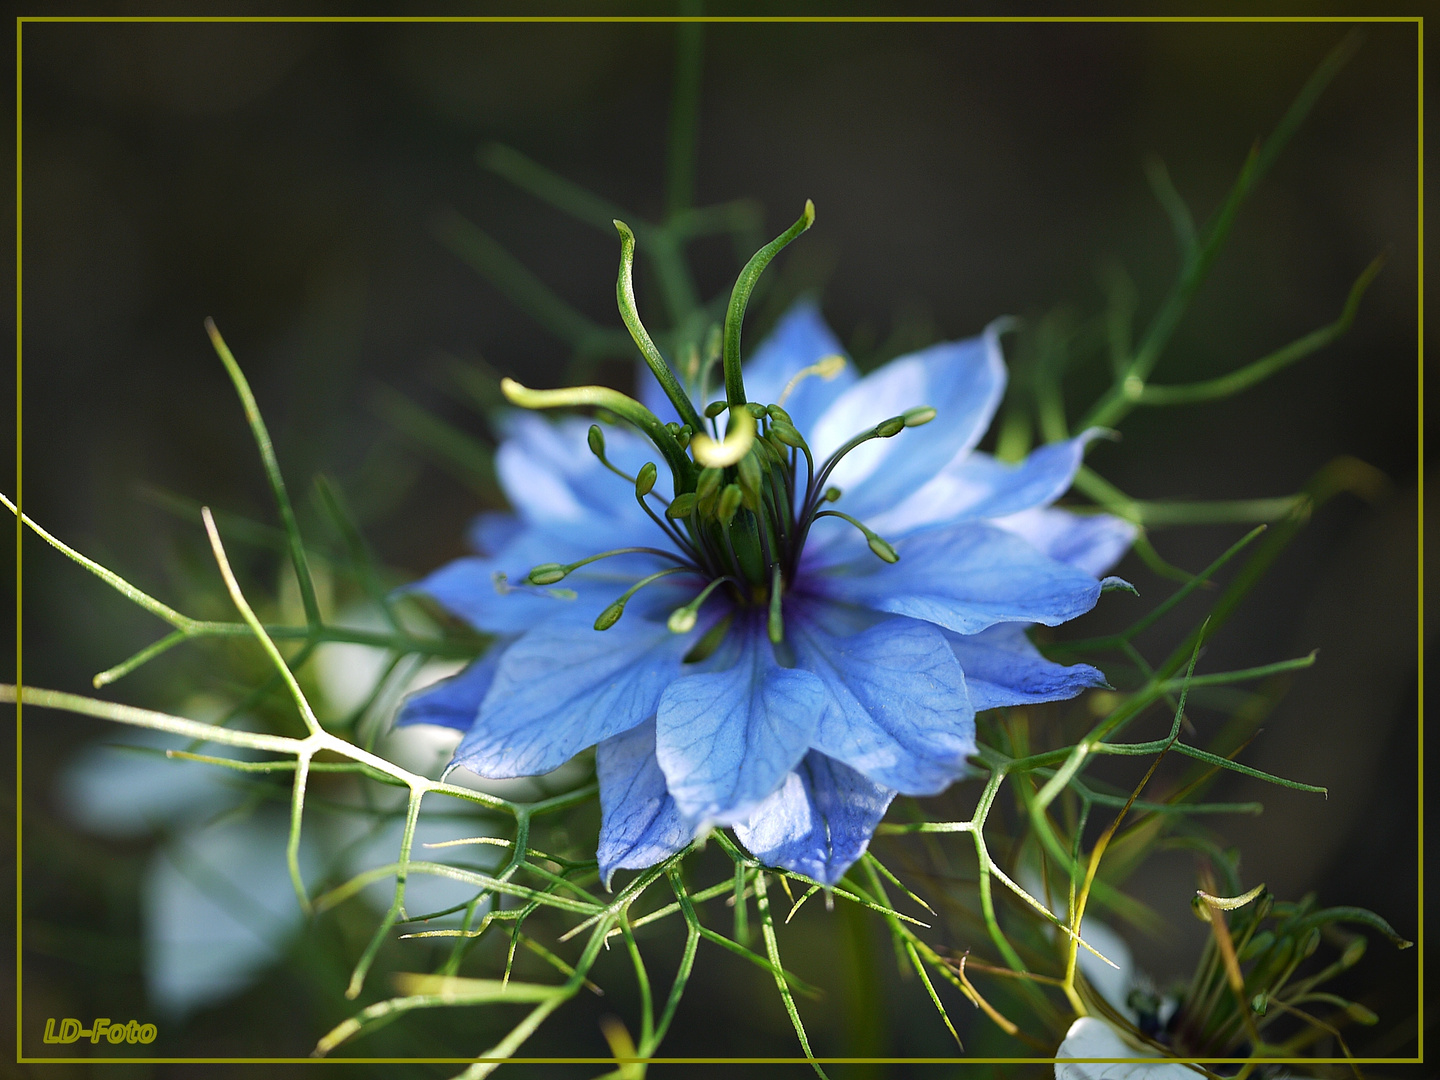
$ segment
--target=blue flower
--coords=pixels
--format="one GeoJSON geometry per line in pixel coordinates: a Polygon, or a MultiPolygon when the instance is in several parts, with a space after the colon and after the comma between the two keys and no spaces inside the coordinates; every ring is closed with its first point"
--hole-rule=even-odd
{"type": "Polygon", "coordinates": [[[1069,487],[1090,434],[1038,449],[1017,465],[975,451],[1003,394],[1006,376],[996,330],[905,356],[862,378],[840,359],[841,347],[811,304],[794,307],[744,368],[742,394],[705,411],[731,415],[724,440],[689,405],[704,374],[692,363],[683,399],[652,386],[637,404],[611,391],[533,392],[509,383],[510,399],[529,405],[600,403],[643,426],[649,437],[571,417],[554,424],[524,411],[507,415],[496,461],[514,515],[482,515],[471,536],[479,555],[451,563],[416,586],[498,642],[462,674],[409,700],[399,722],[441,722],[466,731],[453,763],[491,779],[541,774],[594,746],[603,818],[597,853],[602,874],[654,865],[712,826],[727,825],[757,858],[833,885],[860,856],[895,794],[934,795],[968,772],[976,710],[1068,698],[1105,681],[1096,668],[1047,662],[1025,636],[1027,625],[1064,623],[1096,605],[1107,570],[1133,539],[1131,526],[1107,516],[1080,516],[1049,507],[1069,487]],[[655,490],[657,449],[674,476],[669,500],[655,490]]]}

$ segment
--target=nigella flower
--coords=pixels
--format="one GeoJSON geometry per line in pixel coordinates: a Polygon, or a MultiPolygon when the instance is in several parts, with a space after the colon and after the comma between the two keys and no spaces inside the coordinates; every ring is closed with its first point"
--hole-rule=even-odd
{"type": "Polygon", "coordinates": [[[506,380],[505,395],[521,407],[601,406],[630,425],[602,428],[575,417],[552,423],[522,411],[506,418],[496,467],[515,514],[481,516],[471,537],[482,555],[457,560],[416,586],[499,642],[460,675],[409,701],[399,722],[438,721],[466,731],[452,762],[491,779],[541,774],[594,745],[602,811],[598,856],[602,874],[654,865],[712,825],[728,826],[757,858],[833,885],[860,855],[895,794],[934,795],[966,773],[979,709],[1068,698],[1105,680],[1092,666],[1051,664],[1026,639],[1028,624],[1058,625],[1093,608],[1105,584],[1097,578],[1130,543],[1130,527],[1112,518],[1077,516],[1048,507],[1072,482],[1088,435],[1042,448],[1014,466],[975,451],[1001,398],[1006,378],[996,327],[971,340],[934,345],[858,378],[812,304],[794,307],[741,371],[740,325],[750,288],[769,259],[814,219],[807,215],[750,261],[736,285],[723,330],[723,398],[705,405],[708,365],[693,353],[678,377],[655,348],[635,311],[629,276],[634,241],[622,224],[621,313],[648,365],[641,402],[599,386],[536,392],[506,380]],[[657,461],[671,472],[668,496],[657,489],[657,461]]]}

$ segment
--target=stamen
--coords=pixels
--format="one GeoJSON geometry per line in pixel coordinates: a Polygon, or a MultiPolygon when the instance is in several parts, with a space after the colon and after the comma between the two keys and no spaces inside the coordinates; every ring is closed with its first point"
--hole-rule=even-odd
{"type": "MultiPolygon", "coordinates": [[[[544,586],[551,585],[563,579],[578,568],[608,557],[627,554],[647,554],[667,559],[678,563],[687,568],[694,568],[692,562],[675,553],[644,546],[615,549],[596,554],[570,564],[547,563],[537,565],[528,572],[527,580],[531,585],[544,586]]],[[[503,579],[504,575],[497,572],[497,577],[503,579]]]]}
{"type": "Polygon", "coordinates": [[[665,512],[667,517],[673,519],[682,519],[688,517],[695,508],[697,501],[697,494],[687,492],[677,496],[665,512]]]}
{"type": "Polygon", "coordinates": [[[620,477],[632,483],[636,482],[635,478],[626,473],[609,461],[606,455],[606,446],[603,431],[598,425],[591,425],[587,434],[587,443],[592,453],[600,461],[603,466],[620,477]]]}
{"type": "Polygon", "coordinates": [[[646,462],[641,468],[634,482],[637,498],[642,499],[652,491],[657,478],[658,470],[653,462],[646,462]]]}
{"type": "Polygon", "coordinates": [[[620,619],[628,602],[639,590],[661,578],[678,573],[694,573],[691,567],[677,567],[660,571],[643,578],[624,593],[614,602],[605,608],[595,620],[594,629],[598,631],[608,630],[620,619]]]}
{"type": "MultiPolygon", "coordinates": [[[[802,381],[813,376],[819,376],[826,381],[831,381],[843,371],[847,363],[846,358],[838,354],[831,354],[799,371],[789,380],[779,396],[776,405],[781,407],[802,381]]],[[[788,414],[784,419],[789,420],[788,414]]]]}
{"type": "Polygon", "coordinates": [[[759,463],[754,453],[748,453],[738,462],[737,478],[745,498],[745,505],[754,512],[760,513],[760,493],[761,473],[759,463]]]}
{"type": "Polygon", "coordinates": [[[506,574],[500,571],[494,571],[491,577],[493,587],[497,595],[504,596],[514,593],[522,593],[538,596],[569,601],[577,599],[578,595],[574,590],[566,588],[543,588],[533,587],[527,584],[521,585],[511,585],[506,574]]]}
{"type": "MultiPolygon", "coordinates": [[[[642,492],[643,485],[642,481],[647,479],[645,467],[641,469],[641,477],[637,477],[635,493],[637,501],[641,508],[665,535],[675,543],[677,547],[688,553],[697,567],[701,561],[699,554],[689,539],[673,524],[657,515],[647,501],[646,495],[653,493],[647,488],[642,492]]],[[[646,463],[650,471],[648,478],[649,484],[653,486],[656,472],[652,463],[646,463]]],[[[655,495],[663,503],[667,502],[662,496],[655,495]]]]}
{"type": "Polygon", "coordinates": [[[719,498],[717,513],[718,519],[727,526],[732,521],[744,498],[743,490],[736,484],[730,484],[725,486],[719,498]]]}
{"type": "Polygon", "coordinates": [[[798,430],[786,419],[775,418],[772,422],[770,428],[770,434],[786,446],[799,449],[806,446],[805,440],[798,430]]]}
{"type": "Polygon", "coordinates": [[[872,428],[853,437],[831,454],[822,467],[817,481],[812,487],[823,485],[838,463],[850,452],[867,441],[877,438],[891,438],[898,434],[908,426],[907,417],[911,412],[916,414],[916,424],[927,422],[933,415],[933,410],[929,410],[931,415],[920,418],[929,407],[921,407],[908,411],[904,414],[884,420],[872,428]]]}
{"type": "Polygon", "coordinates": [[[897,563],[899,556],[893,546],[858,520],[851,516],[842,512],[831,510],[827,510],[813,515],[817,518],[828,516],[840,518],[850,523],[864,534],[873,553],[887,563],[897,563]]]}
{"type": "Polygon", "coordinates": [[[701,517],[706,517],[711,514],[723,482],[723,471],[716,468],[705,468],[701,472],[697,481],[695,494],[697,499],[696,508],[701,517]]]}
{"type": "Polygon", "coordinates": [[[726,575],[714,579],[691,601],[672,612],[667,621],[667,627],[672,633],[681,634],[689,632],[694,626],[698,617],[698,611],[710,594],[723,583],[730,582],[739,585],[735,578],[726,575]]]}

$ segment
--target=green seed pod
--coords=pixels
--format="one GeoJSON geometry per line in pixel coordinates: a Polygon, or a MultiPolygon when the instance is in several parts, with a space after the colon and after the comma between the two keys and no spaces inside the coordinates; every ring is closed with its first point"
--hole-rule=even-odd
{"type": "Polygon", "coordinates": [[[596,619],[594,623],[594,629],[598,631],[609,630],[620,618],[624,612],[624,603],[616,602],[605,608],[596,619]]]}
{"type": "Polygon", "coordinates": [[[759,454],[765,461],[766,467],[775,466],[784,467],[786,459],[783,446],[774,439],[773,434],[765,436],[757,436],[753,444],[759,454]]]}
{"type": "Polygon", "coordinates": [[[773,437],[788,446],[800,448],[804,445],[804,440],[796,428],[789,421],[776,419],[772,424],[770,431],[773,437]]]}
{"type": "Polygon", "coordinates": [[[671,421],[664,425],[667,431],[673,436],[678,435],[681,425],[675,421],[671,421]]]}
{"type": "Polygon", "coordinates": [[[728,525],[734,517],[740,506],[744,496],[740,487],[736,484],[730,484],[725,487],[720,495],[717,511],[717,518],[728,525]]]}
{"type": "Polygon", "coordinates": [[[1368,943],[1365,937],[1357,937],[1346,946],[1341,958],[1341,964],[1346,968],[1353,966],[1364,956],[1368,943]]]}
{"type": "Polygon", "coordinates": [[[754,452],[746,454],[737,464],[738,478],[741,488],[750,503],[758,504],[760,494],[761,476],[760,464],[754,452]]]}
{"type": "Polygon", "coordinates": [[[1268,997],[1264,992],[1255,994],[1251,1002],[1251,1007],[1255,1014],[1259,1016],[1264,1016],[1268,1009],[1268,997]]]}
{"type": "Polygon", "coordinates": [[[688,605],[677,609],[671,613],[667,621],[667,627],[670,632],[677,634],[687,633],[694,628],[698,618],[698,610],[688,605]]]}
{"type": "Polygon", "coordinates": [[[937,411],[932,407],[922,406],[906,410],[902,415],[904,426],[908,428],[917,427],[927,423],[934,419],[937,411]]]}
{"type": "Polygon", "coordinates": [[[897,434],[907,426],[904,417],[893,417],[878,424],[875,430],[878,438],[890,438],[897,434]]]}
{"type": "Polygon", "coordinates": [[[676,441],[682,450],[687,448],[694,432],[687,423],[680,427],[676,434],[676,441]]]}
{"type": "Polygon", "coordinates": [[[722,400],[713,402],[706,406],[704,413],[705,417],[709,419],[713,419],[728,408],[728,402],[722,400]]]}
{"type": "Polygon", "coordinates": [[[605,441],[602,429],[597,425],[592,425],[588,428],[587,441],[591,452],[598,457],[603,457],[605,453],[605,441]]]}
{"type": "Polygon", "coordinates": [[[698,499],[703,500],[717,492],[723,480],[723,470],[712,467],[706,467],[699,474],[695,493],[698,499]]]}
{"type": "Polygon", "coordinates": [[[833,503],[837,501],[841,498],[842,492],[838,487],[831,486],[826,488],[823,497],[826,502],[833,503]]]}
{"type": "Polygon", "coordinates": [[[1321,941],[1321,933],[1317,927],[1312,927],[1306,934],[1299,946],[1299,955],[1302,957],[1307,957],[1313,954],[1318,947],[1321,941]]]}
{"type": "Polygon", "coordinates": [[[1270,931],[1260,931],[1251,937],[1244,947],[1238,954],[1238,959],[1242,962],[1247,962],[1255,958],[1270,948],[1275,939],[1275,935],[1270,931]]]}
{"type": "Polygon", "coordinates": [[[544,586],[553,584],[565,578],[570,570],[566,566],[556,563],[548,563],[538,565],[530,570],[527,579],[531,584],[544,586]]]}
{"type": "Polygon", "coordinates": [[[1368,1026],[1376,1024],[1379,1017],[1370,1009],[1358,1003],[1350,1003],[1345,1010],[1349,1017],[1356,1022],[1368,1026]]]}
{"type": "Polygon", "coordinates": [[[642,498],[654,488],[657,476],[657,468],[653,462],[646,462],[639,471],[636,481],[635,488],[637,496],[642,498]]]}
{"type": "Polygon", "coordinates": [[[681,519],[689,516],[696,506],[697,500],[695,493],[683,493],[675,497],[670,506],[666,508],[666,516],[672,519],[681,519]]]}
{"type": "Polygon", "coordinates": [[[793,421],[789,413],[778,404],[773,404],[768,407],[768,412],[772,419],[793,425],[793,421]]]}
{"type": "Polygon", "coordinates": [[[766,407],[754,402],[749,402],[743,407],[757,420],[761,419],[766,416],[768,411],[766,407]]]}
{"type": "Polygon", "coordinates": [[[898,562],[899,557],[893,546],[881,537],[872,533],[866,537],[871,551],[884,561],[892,564],[898,562]]]}

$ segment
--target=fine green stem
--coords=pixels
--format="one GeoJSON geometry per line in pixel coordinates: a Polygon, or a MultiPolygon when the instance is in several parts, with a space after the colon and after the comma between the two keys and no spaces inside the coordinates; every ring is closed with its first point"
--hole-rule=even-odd
{"type": "Polygon", "coordinates": [[[1352,286],[1340,316],[1336,320],[1241,368],[1219,377],[1189,384],[1170,386],[1143,385],[1134,401],[1139,405],[1162,406],[1199,403],[1233,396],[1270,377],[1291,364],[1315,352],[1344,334],[1353,323],[1363,294],[1385,263],[1382,255],[1371,262],[1352,286]]]}
{"type": "MultiPolygon", "coordinates": [[[[678,215],[690,209],[693,204],[697,163],[698,119],[703,63],[703,38],[704,24],[699,22],[682,22],[676,26],[677,48],[674,88],[671,108],[666,167],[666,223],[672,223],[678,215]]],[[[689,0],[684,6],[686,14],[700,14],[699,0],[689,0]]]]}
{"type": "Polygon", "coordinates": [[[314,627],[322,621],[303,542],[269,434],[247,380],[212,319],[206,318],[205,327],[214,348],[226,369],[239,396],[254,439],[261,455],[263,465],[287,538],[291,563],[296,577],[307,624],[314,627]]]}
{"type": "Polygon", "coordinates": [[[1132,398],[1144,386],[1181,319],[1217,257],[1244,202],[1280,154],[1322,92],[1358,46],[1358,37],[1351,33],[1319,65],[1268,139],[1253,147],[1227,197],[1184,260],[1182,270],[1154,318],[1124,373],[1077,427],[1082,430],[1094,426],[1109,427],[1130,408],[1132,398]]]}
{"type": "Polygon", "coordinates": [[[757,907],[767,954],[775,972],[774,976],[777,989],[804,1053],[817,1075],[828,1080],[826,1073],[814,1058],[803,1023],[800,1017],[788,984],[782,974],[783,970],[763,870],[758,870],[754,877],[757,907]]]}

